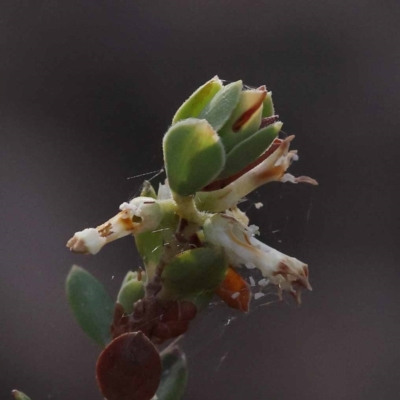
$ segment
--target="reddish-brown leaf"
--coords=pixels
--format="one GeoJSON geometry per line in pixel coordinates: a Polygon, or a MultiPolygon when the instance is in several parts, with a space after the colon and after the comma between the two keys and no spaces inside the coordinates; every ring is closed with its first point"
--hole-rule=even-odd
{"type": "Polygon", "coordinates": [[[164,322],[173,321],[188,321],[194,319],[197,313],[197,308],[192,302],[188,301],[164,301],[164,313],[160,316],[160,320],[164,322]]]}
{"type": "Polygon", "coordinates": [[[160,381],[162,368],[159,354],[153,343],[141,332],[133,332],[124,334],[113,340],[103,351],[100,355],[97,362],[96,371],[97,380],[101,391],[104,397],[108,400],[150,400],[156,392],[160,381]]]}
{"type": "Polygon", "coordinates": [[[251,296],[251,292],[249,286],[243,278],[231,267],[229,267],[226,276],[224,280],[219,287],[215,292],[220,298],[232,308],[242,311],[247,312],[249,309],[249,304],[251,296]]]}

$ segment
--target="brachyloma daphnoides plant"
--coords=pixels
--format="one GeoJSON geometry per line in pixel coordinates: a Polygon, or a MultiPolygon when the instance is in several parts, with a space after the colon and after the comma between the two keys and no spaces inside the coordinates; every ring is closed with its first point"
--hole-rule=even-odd
{"type": "Polygon", "coordinates": [[[303,262],[268,246],[256,238],[259,233],[258,227],[249,223],[249,217],[238,207],[243,198],[267,182],[282,182],[318,184],[315,180],[306,176],[296,177],[287,172],[290,164],[298,159],[297,152],[289,149],[294,136],[279,138],[282,124],[275,112],[271,94],[265,87],[249,88],[239,81],[225,85],[218,77],[214,77],[196,90],[177,111],[163,139],[164,164],[167,178],[157,191],[145,180],[140,196],[120,205],[118,214],[96,228],[88,228],[74,234],[66,246],[75,253],[97,254],[103,246],[119,238],[133,235],[145,268],[135,272],[129,271],[122,283],[116,303],[111,300],[104,288],[94,277],[82,268],[73,266],[67,279],[67,294],[72,311],[83,330],[104,348],[97,361],[96,376],[102,395],[109,400],[176,400],[182,398],[187,378],[187,367],[183,352],[174,343],[160,354],[156,346],[185,333],[191,320],[210,303],[214,296],[218,296],[230,307],[242,312],[248,312],[254,281],[249,285],[239,272],[244,268],[259,269],[263,278],[259,283],[261,290],[252,297],[263,297],[262,286],[276,286],[280,299],[286,291],[300,303],[301,288],[310,290],[308,266],[303,262]]]}

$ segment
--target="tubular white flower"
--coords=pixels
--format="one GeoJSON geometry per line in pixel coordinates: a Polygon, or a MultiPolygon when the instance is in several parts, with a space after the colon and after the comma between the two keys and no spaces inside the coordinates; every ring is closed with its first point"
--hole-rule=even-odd
{"type": "Polygon", "coordinates": [[[237,267],[244,265],[250,269],[255,267],[259,269],[264,277],[273,284],[278,286],[280,294],[282,290],[289,291],[300,303],[300,288],[303,287],[312,290],[308,280],[308,266],[295,258],[286,255],[274,249],[255,239],[247,227],[234,218],[223,214],[217,214],[207,220],[203,228],[207,242],[222,247],[225,251],[231,265],[237,267]]]}
{"type": "Polygon", "coordinates": [[[157,201],[152,198],[146,197],[136,197],[128,203],[121,204],[119,213],[106,222],[96,228],[89,228],[75,234],[67,243],[67,247],[73,252],[87,254],[95,254],[99,252],[104,245],[125,236],[140,233],[157,228],[162,218],[163,213],[161,208],[157,201]]]}
{"type": "Polygon", "coordinates": [[[214,212],[222,212],[236,206],[241,199],[259,187],[269,182],[276,181],[298,183],[308,183],[314,185],[318,185],[314,179],[304,176],[296,178],[289,174],[284,174],[293,160],[298,160],[297,151],[289,151],[290,143],[294,138],[294,136],[288,136],[272,154],[258,165],[222,189],[209,192],[199,192],[196,196],[196,204],[199,210],[214,212]]]}

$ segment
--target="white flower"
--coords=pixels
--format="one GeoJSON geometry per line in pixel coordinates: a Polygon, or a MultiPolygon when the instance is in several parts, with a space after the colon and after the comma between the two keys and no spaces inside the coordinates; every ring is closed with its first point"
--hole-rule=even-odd
{"type": "Polygon", "coordinates": [[[155,229],[159,224],[162,218],[162,211],[159,204],[153,198],[143,197],[133,198],[129,203],[122,203],[120,207],[120,212],[109,220],[96,228],[89,228],[77,233],[67,242],[67,246],[72,252],[87,254],[95,254],[99,252],[104,245],[118,239],[128,235],[137,234],[148,230],[155,229]]]}
{"type": "Polygon", "coordinates": [[[290,292],[300,303],[300,291],[301,287],[312,290],[308,280],[308,266],[304,263],[295,258],[286,255],[268,246],[254,238],[252,234],[247,227],[234,218],[223,214],[216,214],[207,220],[203,228],[207,242],[223,248],[231,265],[237,267],[244,265],[248,268],[255,267],[259,269],[264,277],[279,288],[279,294],[282,290],[290,292]]]}

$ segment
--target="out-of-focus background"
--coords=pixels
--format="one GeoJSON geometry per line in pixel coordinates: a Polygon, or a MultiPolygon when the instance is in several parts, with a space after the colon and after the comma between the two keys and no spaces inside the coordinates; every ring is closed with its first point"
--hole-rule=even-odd
{"type": "Polygon", "coordinates": [[[245,204],[267,243],[308,263],[314,292],[306,294],[300,309],[290,301],[259,306],[268,300],[258,300],[249,314],[241,317],[219,305],[196,322],[183,345],[188,354],[191,376],[185,400],[325,399],[396,399],[400,390],[399,370],[400,358],[400,311],[398,245],[399,198],[395,199],[400,176],[396,155],[399,149],[400,59],[400,2],[392,0],[216,1],[153,1],[101,0],[95,1],[19,0],[0,3],[0,177],[1,181],[0,298],[0,398],[7,399],[12,388],[19,388],[36,400],[100,399],[93,372],[99,349],[86,338],[72,318],[64,294],[64,280],[73,262],[93,272],[115,297],[125,272],[141,264],[130,238],[109,245],[96,257],[71,255],[64,245],[75,231],[101,223],[117,212],[119,205],[137,192],[143,178],[127,178],[162,168],[161,139],[177,107],[197,87],[216,74],[229,81],[240,79],[252,86],[264,84],[273,92],[276,109],[284,123],[284,132],[297,135],[293,147],[299,149],[300,159],[290,170],[295,174],[308,174],[321,182],[319,187],[275,183],[261,189],[245,204]],[[251,204],[261,200],[265,206],[257,211],[251,204]]]}

